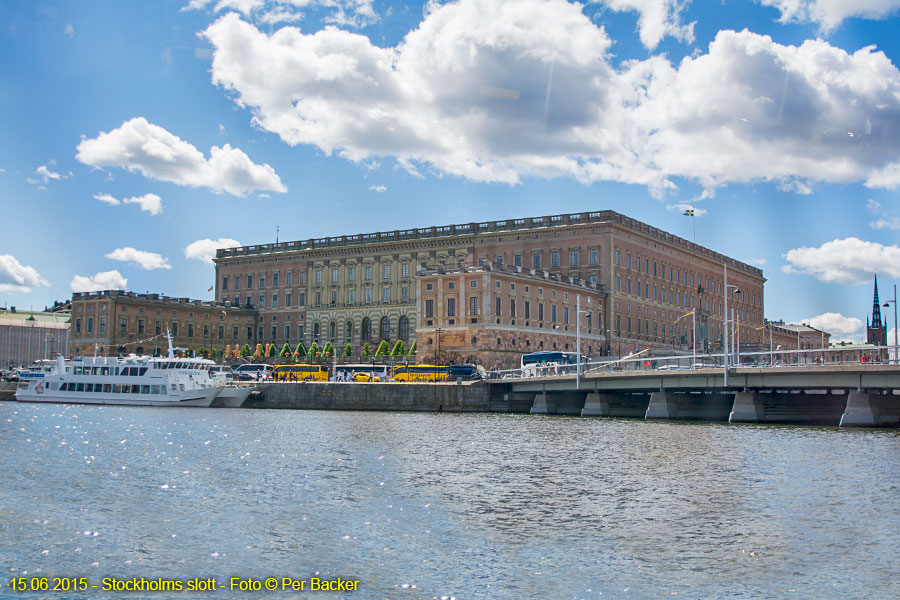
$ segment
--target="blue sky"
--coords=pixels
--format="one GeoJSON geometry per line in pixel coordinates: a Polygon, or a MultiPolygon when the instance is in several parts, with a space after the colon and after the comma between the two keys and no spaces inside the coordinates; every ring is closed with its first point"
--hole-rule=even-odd
{"type": "Polygon", "coordinates": [[[115,288],[207,299],[215,276],[209,253],[218,245],[252,244],[291,239],[610,208],[692,240],[692,224],[682,208],[695,207],[696,242],[765,269],[767,318],[809,322],[846,339],[859,339],[871,302],[873,269],[878,269],[883,299],[900,277],[900,204],[900,42],[897,37],[899,0],[779,0],[700,2],[665,0],[601,0],[578,5],[561,0],[472,0],[398,3],[373,0],[188,0],[142,3],[76,1],[0,3],[0,110],[4,115],[0,147],[0,195],[7,224],[0,245],[0,304],[39,309],[76,291],[115,288]]]}

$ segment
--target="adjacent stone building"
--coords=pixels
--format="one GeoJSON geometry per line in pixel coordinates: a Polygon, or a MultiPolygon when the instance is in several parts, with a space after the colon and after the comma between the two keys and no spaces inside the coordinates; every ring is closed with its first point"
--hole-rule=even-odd
{"type": "Polygon", "coordinates": [[[89,355],[112,355],[129,353],[142,354],[165,354],[168,346],[166,331],[171,330],[174,346],[194,351],[216,348],[220,351],[238,339],[246,340],[256,325],[256,311],[232,306],[228,304],[114,290],[97,292],[74,293],[72,298],[71,327],[71,352],[72,356],[89,355]]]}
{"type": "Polygon", "coordinates": [[[5,369],[28,365],[38,359],[53,359],[58,354],[68,355],[69,349],[69,313],[61,311],[51,311],[47,310],[40,312],[18,310],[14,307],[0,309],[0,368],[5,369]]]}
{"type": "MultiPolygon", "coordinates": [[[[603,303],[593,325],[592,354],[619,355],[651,347],[664,351],[683,351],[692,347],[695,317],[698,351],[721,351],[725,293],[744,340],[761,337],[757,328],[764,325],[763,271],[611,210],[389,231],[219,249],[216,258],[216,298],[221,303],[255,312],[255,327],[239,328],[236,342],[289,344],[331,341],[336,347],[401,339],[408,343],[438,324],[427,325],[420,279],[439,273],[456,278],[460,270],[491,267],[480,274],[494,284],[509,285],[512,275],[552,279],[562,285],[591,286],[603,303]]],[[[493,324],[522,328],[520,316],[514,326],[503,295],[498,315],[494,292],[478,299],[479,323],[471,323],[469,298],[459,297],[460,322],[452,326],[493,324]]],[[[561,343],[550,338],[533,337],[536,344],[561,343]]],[[[513,354],[522,352],[508,344],[503,351],[513,354]]],[[[418,345],[419,352],[429,353],[432,349],[418,345]]]]}

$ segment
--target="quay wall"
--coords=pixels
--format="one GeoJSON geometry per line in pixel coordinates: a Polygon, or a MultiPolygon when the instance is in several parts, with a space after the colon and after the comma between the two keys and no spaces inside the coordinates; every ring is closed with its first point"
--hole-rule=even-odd
{"type": "Polygon", "coordinates": [[[249,399],[243,406],[247,408],[290,409],[415,411],[476,412],[490,412],[490,386],[483,382],[467,383],[352,383],[336,382],[326,383],[310,382],[306,383],[279,383],[257,384],[256,388],[262,395],[261,399],[249,399]]]}

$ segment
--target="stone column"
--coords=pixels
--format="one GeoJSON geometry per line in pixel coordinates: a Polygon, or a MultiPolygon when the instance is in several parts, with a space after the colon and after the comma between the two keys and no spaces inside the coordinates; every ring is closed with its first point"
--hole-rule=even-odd
{"type": "Polygon", "coordinates": [[[645,415],[645,419],[676,419],[678,415],[677,402],[676,395],[672,393],[661,390],[651,394],[650,401],[645,415]]]}
{"type": "Polygon", "coordinates": [[[601,416],[606,417],[610,416],[609,401],[609,394],[589,393],[586,398],[585,405],[581,412],[581,416],[601,416]]]}
{"type": "Polygon", "coordinates": [[[873,427],[880,424],[880,412],[876,404],[876,399],[873,394],[858,389],[849,391],[845,410],[841,418],[840,423],[840,427],[873,427]]]}
{"type": "Polygon", "coordinates": [[[530,414],[556,414],[557,410],[555,401],[545,393],[540,393],[535,396],[534,402],[530,411],[530,414]]]}
{"type": "Polygon", "coordinates": [[[744,390],[735,393],[732,410],[729,417],[729,423],[757,423],[764,422],[765,418],[765,413],[764,408],[760,402],[758,393],[753,391],[744,390]]]}

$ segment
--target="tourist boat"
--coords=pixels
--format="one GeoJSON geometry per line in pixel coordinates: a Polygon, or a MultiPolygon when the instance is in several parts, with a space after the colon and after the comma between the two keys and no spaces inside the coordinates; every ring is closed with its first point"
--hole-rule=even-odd
{"type": "Polygon", "coordinates": [[[42,378],[21,381],[15,397],[19,402],[45,402],[110,405],[162,406],[192,406],[209,407],[226,388],[227,405],[241,405],[254,388],[229,388],[220,381],[210,377],[209,368],[215,362],[201,358],[176,358],[170,335],[168,356],[164,358],[132,355],[125,357],[86,357],[67,364],[63,356],[58,356],[53,369],[42,378]]]}

